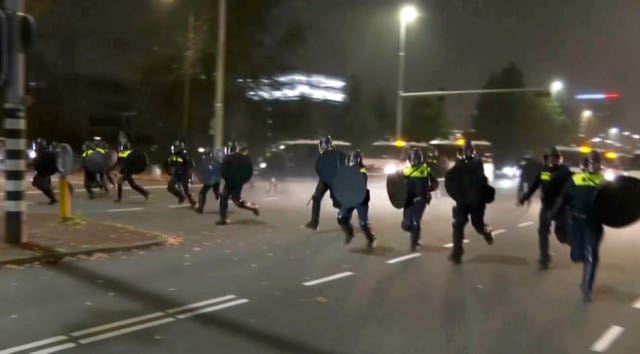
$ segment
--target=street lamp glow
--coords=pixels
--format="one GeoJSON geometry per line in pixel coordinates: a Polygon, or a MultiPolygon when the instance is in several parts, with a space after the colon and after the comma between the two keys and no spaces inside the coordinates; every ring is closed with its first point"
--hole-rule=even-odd
{"type": "Polygon", "coordinates": [[[558,93],[564,89],[564,83],[561,81],[557,80],[553,82],[552,82],[550,86],[550,93],[554,95],[558,93]]]}
{"type": "Polygon", "coordinates": [[[407,6],[402,7],[400,11],[400,18],[401,22],[406,23],[404,24],[409,23],[413,21],[418,17],[418,13],[416,8],[415,7],[411,5],[407,5],[407,6]]]}
{"type": "Polygon", "coordinates": [[[614,127],[609,129],[609,133],[612,135],[617,134],[620,132],[619,128],[614,127]]]}
{"type": "Polygon", "coordinates": [[[583,119],[587,119],[593,117],[593,112],[590,110],[583,110],[581,114],[581,116],[583,119]]]}

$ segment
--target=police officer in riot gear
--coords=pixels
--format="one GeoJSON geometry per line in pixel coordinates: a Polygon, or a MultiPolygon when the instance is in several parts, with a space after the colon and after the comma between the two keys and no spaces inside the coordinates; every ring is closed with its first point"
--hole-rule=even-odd
{"type": "Polygon", "coordinates": [[[444,182],[448,185],[447,189],[456,203],[452,210],[453,218],[452,228],[453,246],[453,250],[448,259],[457,264],[461,263],[461,259],[463,254],[463,247],[464,229],[470,217],[474,229],[482,236],[489,245],[493,245],[493,238],[491,226],[485,223],[484,218],[487,200],[487,192],[490,187],[487,178],[484,173],[483,163],[481,159],[476,156],[475,150],[470,140],[466,139],[459,157],[449,173],[452,177],[444,182]]]}
{"type": "MultiPolygon", "coordinates": [[[[349,244],[352,240],[354,236],[354,229],[351,223],[351,218],[354,210],[357,210],[360,227],[364,234],[367,240],[367,247],[372,250],[376,245],[376,239],[368,219],[368,215],[370,196],[369,190],[367,188],[367,193],[365,198],[360,205],[353,207],[347,207],[341,206],[339,210],[337,219],[338,223],[342,228],[345,233],[345,244],[349,244]]],[[[362,160],[362,156],[361,151],[357,150],[352,152],[347,156],[346,165],[350,167],[357,166],[367,182],[367,172],[362,160]]]]}
{"type": "Polygon", "coordinates": [[[50,150],[46,142],[43,138],[37,138],[32,142],[32,147],[36,155],[34,159],[34,165],[36,172],[32,180],[32,185],[36,188],[40,190],[49,200],[50,205],[57,203],[57,200],[53,191],[52,186],[51,179],[51,175],[46,175],[39,171],[40,167],[44,162],[39,160],[44,153],[50,150]]]}
{"type": "Polygon", "coordinates": [[[118,148],[118,158],[116,162],[110,169],[111,170],[118,168],[121,175],[117,182],[117,197],[114,202],[122,202],[122,196],[123,184],[125,181],[130,185],[132,189],[139,193],[147,200],[150,194],[149,192],[142,187],[137,184],[133,178],[133,173],[125,168],[124,163],[124,159],[130,154],[132,150],[131,146],[129,142],[123,142],[118,148]]]}
{"type": "Polygon", "coordinates": [[[406,203],[403,210],[403,219],[401,225],[402,229],[410,233],[410,250],[415,251],[421,246],[420,242],[421,234],[421,221],[425,210],[431,199],[431,192],[437,190],[439,183],[437,179],[432,173],[430,168],[425,161],[423,153],[419,148],[412,148],[408,155],[408,160],[409,166],[403,169],[402,173],[406,180],[407,186],[407,194],[406,203]]]}
{"type": "Polygon", "coordinates": [[[540,255],[539,264],[542,269],[547,269],[550,261],[549,248],[549,235],[551,227],[551,223],[555,222],[554,232],[558,241],[564,244],[568,244],[569,226],[569,217],[567,208],[563,206],[558,207],[552,216],[551,212],[555,202],[560,196],[566,183],[571,179],[572,173],[569,168],[563,162],[563,158],[557,148],[551,147],[545,153],[547,164],[533,181],[528,191],[518,199],[518,204],[521,206],[531,198],[538,188],[542,189],[541,198],[541,206],[539,214],[539,226],[538,230],[540,255]]]}
{"type": "MultiPolygon", "coordinates": [[[[220,219],[217,223],[219,225],[226,225],[230,222],[227,218],[228,206],[228,202],[230,198],[238,208],[244,209],[253,212],[255,216],[259,216],[259,210],[257,206],[242,199],[241,195],[243,184],[239,181],[234,180],[231,178],[225,178],[225,182],[222,193],[220,197],[219,207],[220,219]]],[[[228,144],[225,150],[226,154],[222,163],[221,170],[226,171],[230,170],[233,163],[237,158],[237,155],[246,155],[248,151],[246,146],[239,146],[237,142],[233,142],[228,144]]]]}
{"type": "Polygon", "coordinates": [[[191,171],[192,163],[186,151],[185,143],[181,140],[176,140],[171,148],[171,154],[168,160],[168,166],[173,168],[173,172],[167,186],[167,190],[173,195],[178,198],[178,203],[182,204],[187,198],[192,208],[196,208],[196,203],[191,194],[189,188],[189,184],[191,176],[191,171]]]}
{"type": "MultiPolygon", "coordinates": [[[[326,192],[330,190],[330,186],[325,183],[321,180],[318,180],[314,194],[312,196],[312,205],[311,220],[304,227],[314,230],[318,231],[320,212],[321,202],[326,192]]],[[[329,135],[325,137],[322,137],[319,141],[319,150],[321,154],[334,149],[332,139],[329,135]]]]}
{"type": "MultiPolygon", "coordinates": [[[[89,199],[94,199],[94,194],[92,188],[96,185],[101,189],[108,193],[108,188],[105,179],[105,174],[104,170],[105,166],[101,172],[88,171],[85,167],[84,186],[87,192],[89,199]]],[[[88,157],[96,153],[101,154],[105,154],[105,162],[106,160],[106,151],[100,147],[98,147],[95,141],[88,141],[83,144],[82,150],[83,149],[82,157],[86,159],[88,157]]]]}
{"type": "Polygon", "coordinates": [[[209,190],[213,190],[212,191],[216,200],[220,200],[220,194],[221,174],[220,170],[221,168],[221,164],[224,158],[224,150],[221,148],[216,148],[212,152],[210,148],[206,148],[204,154],[206,156],[210,156],[214,158],[214,163],[211,167],[213,168],[212,173],[214,177],[212,181],[214,184],[205,184],[203,181],[203,185],[200,190],[199,193],[198,205],[196,209],[198,213],[202,214],[206,203],[206,196],[209,190]]]}
{"type": "Polygon", "coordinates": [[[585,302],[591,301],[592,290],[599,259],[599,248],[604,232],[603,226],[594,214],[594,208],[593,201],[598,188],[605,180],[602,171],[600,153],[592,150],[583,164],[583,172],[574,174],[567,184],[564,197],[555,207],[561,202],[568,204],[571,217],[571,226],[570,241],[572,262],[583,262],[583,275],[581,287],[582,295],[585,302]]]}

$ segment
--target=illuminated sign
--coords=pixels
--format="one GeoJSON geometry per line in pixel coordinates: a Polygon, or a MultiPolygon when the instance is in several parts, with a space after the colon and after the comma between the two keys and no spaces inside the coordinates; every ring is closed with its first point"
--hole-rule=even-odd
{"type": "Polygon", "coordinates": [[[346,86],[346,81],[339,79],[321,75],[312,75],[301,73],[293,73],[295,74],[278,75],[257,80],[245,79],[238,80],[239,84],[246,88],[246,96],[251,99],[256,100],[298,100],[302,98],[306,98],[316,101],[325,101],[337,103],[342,103],[347,101],[346,86]]]}

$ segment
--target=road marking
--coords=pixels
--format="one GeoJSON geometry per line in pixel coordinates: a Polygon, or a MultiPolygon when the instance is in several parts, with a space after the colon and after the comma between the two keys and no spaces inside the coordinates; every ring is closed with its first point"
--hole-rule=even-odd
{"type": "Polygon", "coordinates": [[[123,208],[121,209],[111,209],[106,211],[109,212],[120,212],[135,211],[139,211],[145,209],[143,208],[123,208]]]}
{"type": "Polygon", "coordinates": [[[632,307],[637,308],[635,309],[640,309],[640,297],[636,299],[632,305],[632,307]]]}
{"type": "Polygon", "coordinates": [[[110,332],[80,340],[78,342],[82,344],[86,344],[125,334],[140,330],[147,328],[156,326],[172,322],[177,320],[174,318],[170,317],[142,324],[110,332]]]}
{"type": "Polygon", "coordinates": [[[499,230],[494,230],[492,233],[493,236],[497,236],[498,235],[506,232],[506,230],[504,229],[497,229],[499,230]]]}
{"type": "Polygon", "coordinates": [[[99,326],[94,327],[84,330],[73,332],[69,335],[76,337],[113,328],[137,322],[140,322],[145,320],[163,316],[165,314],[161,312],[157,312],[151,314],[132,318],[128,319],[99,326]]]}
{"type": "Polygon", "coordinates": [[[528,222],[524,222],[517,225],[519,227],[524,227],[529,226],[534,224],[533,222],[529,221],[528,222]]]}
{"type": "Polygon", "coordinates": [[[218,305],[197,310],[176,316],[176,318],[180,319],[184,319],[195,316],[201,314],[219,310],[222,309],[235,306],[249,302],[249,299],[240,299],[238,300],[218,305]]]}
{"type": "Polygon", "coordinates": [[[199,302],[184,306],[174,308],[163,311],[166,313],[170,314],[193,308],[205,306],[213,303],[220,302],[236,298],[236,296],[234,295],[227,295],[229,296],[220,297],[207,300],[199,302]]]}
{"type": "Polygon", "coordinates": [[[37,351],[29,353],[32,354],[46,354],[55,352],[74,347],[78,346],[74,343],[67,343],[61,345],[47,348],[37,351]]]}
{"type": "Polygon", "coordinates": [[[302,285],[309,286],[311,286],[326,282],[345,277],[350,276],[356,274],[352,272],[344,272],[342,273],[341,273],[326,277],[302,283],[302,285]]]}
{"type": "Polygon", "coordinates": [[[191,207],[191,205],[189,204],[176,204],[174,205],[168,205],[169,208],[180,208],[191,207]]]}
{"type": "Polygon", "coordinates": [[[603,334],[590,348],[590,350],[598,352],[603,352],[607,350],[611,345],[623,332],[624,328],[618,326],[612,325],[606,330],[603,334]]]}
{"type": "Polygon", "coordinates": [[[280,199],[277,197],[269,197],[261,199],[264,201],[276,200],[280,199]]]}
{"type": "MultiPolygon", "coordinates": [[[[451,248],[453,247],[453,243],[446,243],[448,244],[444,244],[443,247],[447,248],[451,248]]],[[[464,238],[463,243],[468,243],[471,241],[467,239],[465,239],[464,238]]]]}
{"type": "Polygon", "coordinates": [[[9,354],[41,346],[61,341],[68,339],[68,336],[56,336],[58,337],[53,337],[46,339],[18,346],[6,349],[0,351],[0,354],[9,354]]]}
{"type": "Polygon", "coordinates": [[[387,264],[391,264],[403,261],[409,259],[421,256],[423,254],[419,253],[413,253],[411,254],[410,254],[396,258],[386,261],[387,264]]]}

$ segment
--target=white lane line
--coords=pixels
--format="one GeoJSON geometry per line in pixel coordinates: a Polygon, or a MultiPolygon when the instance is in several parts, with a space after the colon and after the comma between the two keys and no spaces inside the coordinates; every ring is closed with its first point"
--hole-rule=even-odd
{"type": "Polygon", "coordinates": [[[32,352],[29,354],[45,354],[52,353],[63,350],[78,346],[74,343],[68,343],[60,345],[43,349],[38,351],[32,352]]]}
{"type": "MultiPolygon", "coordinates": [[[[153,185],[151,186],[141,186],[144,188],[149,190],[149,189],[153,190],[154,189],[164,189],[167,187],[165,186],[157,186],[153,185]]],[[[23,193],[31,195],[40,194],[43,192],[37,191],[26,191],[23,193]]],[[[86,190],[78,188],[74,189],[74,193],[84,193],[87,191],[86,190]]],[[[131,188],[129,187],[123,187],[123,190],[131,190],[131,188]]],[[[0,195],[5,195],[5,192],[0,192],[0,195]]],[[[192,185],[192,187],[196,187],[201,185],[192,185]]],[[[76,184],[80,184],[82,183],[78,183],[76,184]]]]}
{"type": "Polygon", "coordinates": [[[326,282],[345,277],[350,276],[356,274],[352,272],[344,272],[342,273],[341,273],[326,277],[302,283],[302,285],[309,286],[311,286],[326,282]]]}
{"type": "Polygon", "coordinates": [[[493,236],[495,236],[506,232],[506,230],[504,229],[497,229],[499,230],[494,230],[492,233],[493,236]]]}
{"type": "Polygon", "coordinates": [[[640,297],[636,299],[632,305],[632,307],[637,308],[635,309],[640,309],[640,297]]]}
{"type": "Polygon", "coordinates": [[[176,204],[174,205],[168,205],[169,208],[180,208],[191,207],[191,205],[189,204],[176,204]]]}
{"type": "Polygon", "coordinates": [[[109,323],[104,325],[94,327],[83,330],[70,333],[70,335],[76,337],[113,328],[116,327],[123,326],[129,324],[146,320],[159,317],[164,316],[164,313],[160,312],[156,312],[151,314],[132,318],[116,322],[109,323]]]}
{"type": "Polygon", "coordinates": [[[144,210],[144,208],[123,208],[121,209],[110,209],[106,211],[109,212],[122,212],[133,211],[137,211],[144,210]]]}
{"type": "Polygon", "coordinates": [[[58,336],[42,340],[14,347],[5,349],[0,351],[0,354],[9,354],[29,349],[61,341],[68,339],[68,336],[58,336]]]}
{"type": "MultiPolygon", "coordinates": [[[[453,243],[446,243],[448,244],[444,244],[443,247],[447,248],[451,248],[453,247],[453,243]]],[[[464,239],[463,243],[469,243],[470,241],[471,240],[465,239],[464,239]]]]}
{"type": "Polygon", "coordinates": [[[269,197],[261,199],[264,201],[276,200],[280,199],[277,197],[269,197]]]}
{"type": "Polygon", "coordinates": [[[170,314],[193,308],[200,307],[208,305],[215,303],[224,301],[236,298],[236,296],[234,295],[227,295],[229,296],[220,297],[207,300],[192,304],[174,308],[163,311],[166,313],[170,314]]]}
{"type": "Polygon", "coordinates": [[[603,352],[607,350],[612,344],[623,332],[625,329],[619,326],[611,325],[600,337],[590,348],[590,350],[598,352],[603,352]]]}
{"type": "Polygon", "coordinates": [[[184,319],[195,316],[201,314],[219,310],[222,309],[235,306],[249,302],[249,299],[240,299],[238,300],[218,305],[197,310],[176,316],[176,318],[180,319],[184,319]]]}
{"type": "Polygon", "coordinates": [[[517,225],[519,227],[524,227],[529,226],[534,224],[533,222],[529,221],[528,222],[524,222],[517,225]]]}
{"type": "Polygon", "coordinates": [[[396,258],[386,261],[387,264],[391,264],[403,261],[409,259],[417,257],[419,257],[423,254],[419,253],[414,253],[410,254],[396,258]]]}
{"type": "Polygon", "coordinates": [[[172,322],[177,320],[174,318],[170,317],[142,324],[135,326],[129,327],[114,331],[91,337],[77,341],[81,344],[86,344],[125,334],[133,332],[147,328],[156,326],[172,322]]]}

